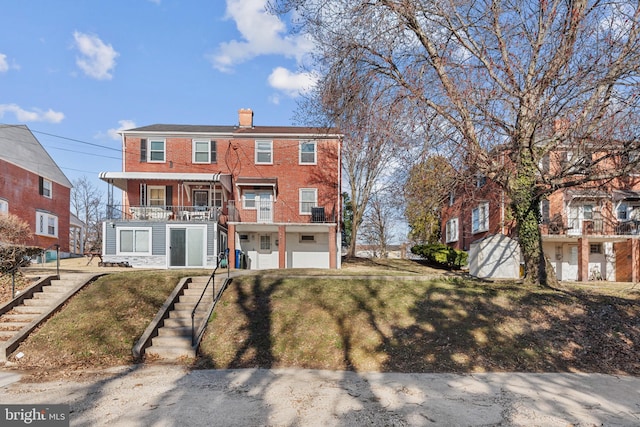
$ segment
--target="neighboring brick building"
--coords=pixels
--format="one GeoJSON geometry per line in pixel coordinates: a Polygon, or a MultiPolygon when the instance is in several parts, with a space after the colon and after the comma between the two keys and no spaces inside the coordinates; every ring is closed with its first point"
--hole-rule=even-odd
{"type": "Polygon", "coordinates": [[[208,267],[215,265],[216,256],[228,248],[232,267],[238,266],[254,269],[306,267],[338,268],[340,262],[339,245],[340,239],[340,136],[332,129],[297,127],[253,126],[253,111],[243,108],[239,113],[239,124],[234,126],[178,125],[153,125],[122,131],[124,171],[100,173],[100,178],[110,184],[109,220],[105,222],[103,256],[104,262],[127,262],[134,266],[149,266],[161,268],[208,267]],[[115,205],[113,198],[113,187],[123,190],[122,203],[115,205]],[[236,261],[236,253],[242,256],[236,261]]]}
{"type": "MultiPolygon", "coordinates": [[[[540,208],[543,251],[553,266],[559,280],[575,281],[600,280],[637,282],[640,277],[640,174],[631,174],[622,178],[607,182],[590,184],[556,191],[543,201],[540,208]]],[[[442,241],[450,246],[467,251],[472,243],[493,234],[503,234],[516,239],[515,224],[509,213],[509,200],[502,189],[490,180],[479,176],[474,180],[469,180],[451,192],[450,202],[442,208],[442,241]]],[[[551,168],[566,168],[572,153],[568,150],[555,153],[543,162],[540,169],[543,173],[551,168]]],[[[597,156],[604,158],[608,153],[596,153],[580,161],[587,165],[597,156]]],[[[600,162],[600,167],[615,167],[620,158],[600,162]]]]}
{"type": "Polygon", "coordinates": [[[33,239],[30,244],[46,249],[53,249],[56,244],[63,254],[69,252],[70,214],[70,203],[71,183],[28,128],[23,125],[0,125],[0,212],[7,212],[19,217],[28,223],[33,233],[33,239]]]}

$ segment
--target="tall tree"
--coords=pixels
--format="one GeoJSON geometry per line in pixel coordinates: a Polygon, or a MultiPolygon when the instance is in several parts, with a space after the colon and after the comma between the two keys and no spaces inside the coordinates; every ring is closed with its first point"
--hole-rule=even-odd
{"type": "Polygon", "coordinates": [[[102,221],[104,218],[104,206],[103,193],[86,177],[81,177],[73,181],[73,187],[71,193],[71,201],[72,211],[86,226],[86,231],[83,240],[83,245],[86,251],[100,249],[102,242],[102,221]]]}
{"type": "Polygon", "coordinates": [[[387,258],[391,241],[395,236],[394,226],[398,219],[397,217],[398,213],[397,209],[399,197],[394,193],[391,188],[388,187],[375,191],[371,198],[363,218],[362,231],[362,238],[363,242],[374,247],[374,256],[382,258],[387,258]]]}
{"type": "Polygon", "coordinates": [[[316,42],[318,64],[339,78],[353,73],[370,78],[377,90],[384,91],[387,97],[401,100],[404,107],[415,110],[414,117],[437,115],[442,133],[448,136],[439,141],[464,164],[470,165],[499,184],[509,198],[525,263],[525,280],[542,284],[553,278],[547,271],[538,221],[541,200],[556,190],[592,182],[598,184],[629,173],[637,164],[638,156],[632,154],[640,148],[638,125],[640,106],[640,7],[637,1],[621,0],[431,0],[331,0],[324,2],[309,0],[275,0],[279,13],[295,11],[299,30],[307,33],[316,42]],[[560,152],[573,153],[563,167],[542,171],[545,159],[560,152]],[[608,167],[614,158],[627,159],[615,168],[608,167]]]}

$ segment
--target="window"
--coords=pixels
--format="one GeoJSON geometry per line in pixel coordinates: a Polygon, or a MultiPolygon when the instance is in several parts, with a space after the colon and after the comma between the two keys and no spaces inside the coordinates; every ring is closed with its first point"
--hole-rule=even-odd
{"type": "Polygon", "coordinates": [[[600,244],[590,244],[590,253],[593,254],[601,254],[602,252],[602,245],[600,244]]]}
{"type": "Polygon", "coordinates": [[[306,242],[311,243],[315,242],[315,236],[313,235],[300,235],[300,242],[306,242]]]}
{"type": "Polygon", "coordinates": [[[316,141],[304,141],[300,143],[299,156],[299,164],[316,164],[316,141]]]}
{"type": "Polygon", "coordinates": [[[480,204],[472,210],[472,232],[475,233],[487,231],[489,227],[489,214],[488,210],[489,204],[486,202],[480,204]]]}
{"type": "Polygon", "coordinates": [[[151,228],[118,228],[117,239],[117,250],[118,254],[136,254],[140,255],[142,254],[151,255],[151,228]]]}
{"type": "Polygon", "coordinates": [[[261,235],[260,238],[260,250],[271,250],[271,236],[269,235],[261,235]]]}
{"type": "Polygon", "coordinates": [[[478,174],[476,177],[476,187],[479,188],[483,187],[486,183],[486,176],[481,174],[478,174]]]}
{"type": "Polygon", "coordinates": [[[192,145],[193,158],[192,159],[193,163],[216,163],[217,159],[216,141],[204,140],[193,140],[192,145]]]}
{"type": "Polygon", "coordinates": [[[453,218],[446,222],[446,243],[458,241],[458,218],[453,218]]]}
{"type": "Polygon", "coordinates": [[[590,220],[593,219],[593,205],[583,205],[583,211],[584,219],[590,220]]]}
{"type": "Polygon", "coordinates": [[[148,162],[165,162],[165,139],[150,139],[149,143],[148,162]]]}
{"type": "Polygon", "coordinates": [[[212,201],[213,201],[212,205],[215,207],[221,208],[223,205],[223,195],[222,191],[218,190],[214,190],[212,194],[212,201]]]}
{"type": "Polygon", "coordinates": [[[449,192],[449,206],[452,206],[454,204],[455,200],[455,195],[454,191],[450,191],[452,192],[449,192]]]}
{"type": "Polygon", "coordinates": [[[272,141],[257,140],[255,143],[255,164],[272,164],[273,160],[273,145],[272,141]]]}
{"type": "Polygon", "coordinates": [[[166,192],[166,187],[162,186],[147,186],[148,196],[148,206],[166,206],[165,196],[166,192]]]}
{"type": "Polygon", "coordinates": [[[57,216],[44,212],[36,212],[36,233],[37,235],[53,237],[58,237],[58,220],[57,216]]]}
{"type": "Polygon", "coordinates": [[[8,201],[4,199],[0,199],[0,214],[4,214],[8,213],[8,209],[9,205],[8,206],[8,201]]]}
{"type": "Polygon", "coordinates": [[[255,192],[245,191],[243,197],[243,208],[246,209],[255,209],[256,207],[256,194],[255,192]]]}
{"type": "Polygon", "coordinates": [[[313,207],[317,206],[317,189],[300,189],[300,214],[311,214],[313,207]]]}
{"type": "Polygon", "coordinates": [[[42,177],[39,177],[39,194],[44,196],[48,198],[52,198],[52,182],[49,180],[42,177]]]}

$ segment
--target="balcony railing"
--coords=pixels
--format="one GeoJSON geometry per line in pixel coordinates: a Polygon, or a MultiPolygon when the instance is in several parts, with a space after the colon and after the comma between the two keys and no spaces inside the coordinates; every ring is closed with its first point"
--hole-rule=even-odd
{"type": "Polygon", "coordinates": [[[228,201],[228,209],[229,221],[236,222],[259,223],[336,223],[336,213],[320,206],[304,203],[299,206],[297,204],[292,206],[282,202],[264,201],[257,201],[244,202],[228,201]]]}
{"type": "Polygon", "coordinates": [[[191,222],[218,221],[219,217],[223,214],[223,209],[215,207],[193,206],[136,206],[124,207],[120,205],[107,206],[107,218],[113,220],[122,220],[157,221],[161,222],[174,221],[187,221],[191,222]]]}
{"type": "Polygon", "coordinates": [[[628,221],[608,220],[600,218],[594,219],[587,219],[575,218],[562,219],[557,218],[542,225],[542,233],[550,235],[566,235],[570,236],[589,235],[636,235],[640,234],[640,221],[628,221]]]}

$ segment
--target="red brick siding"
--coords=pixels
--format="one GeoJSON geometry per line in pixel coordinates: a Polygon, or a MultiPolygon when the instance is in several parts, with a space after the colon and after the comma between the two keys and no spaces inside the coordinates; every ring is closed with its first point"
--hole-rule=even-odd
{"type": "Polygon", "coordinates": [[[58,220],[58,238],[34,235],[30,244],[44,248],[47,248],[54,244],[59,244],[61,252],[69,252],[70,193],[70,189],[53,181],[52,199],[39,195],[39,175],[30,172],[0,159],[0,197],[9,201],[9,213],[19,217],[28,223],[32,232],[36,230],[36,210],[46,211],[57,216],[58,220]]]}

